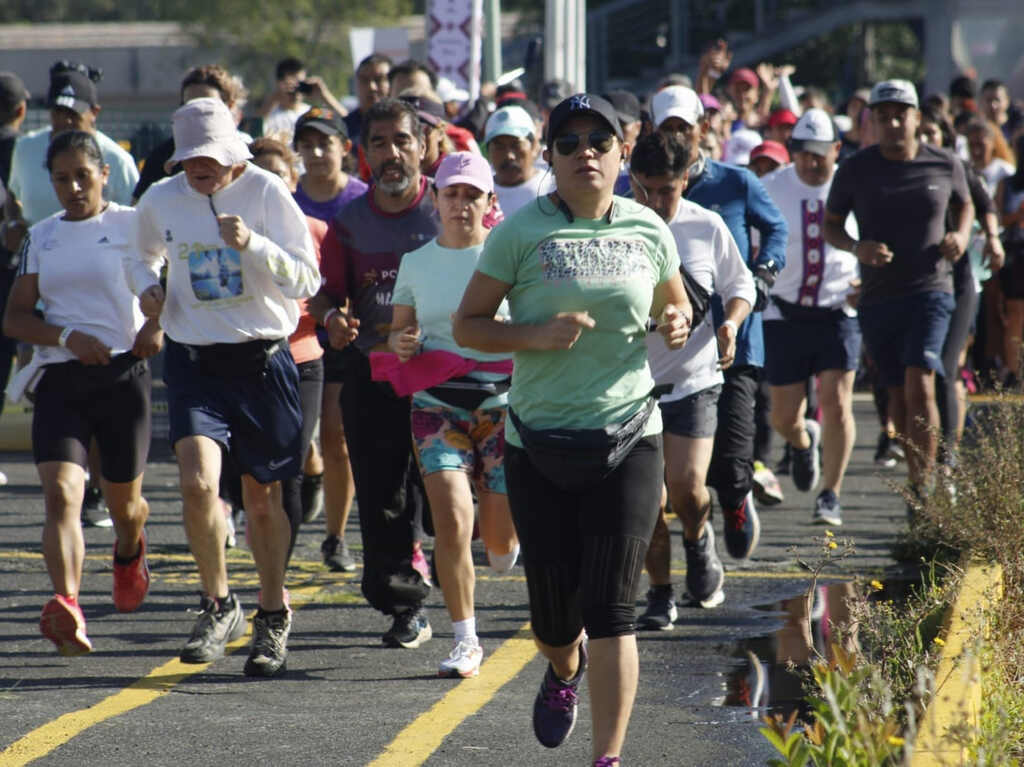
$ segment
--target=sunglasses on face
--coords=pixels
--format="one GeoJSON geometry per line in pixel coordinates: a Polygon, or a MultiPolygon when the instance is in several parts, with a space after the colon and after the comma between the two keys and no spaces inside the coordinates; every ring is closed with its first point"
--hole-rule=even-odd
{"type": "Polygon", "coordinates": [[[554,141],[554,146],[557,152],[562,155],[569,155],[576,151],[582,140],[586,139],[588,145],[601,154],[607,153],[614,147],[615,135],[606,130],[596,130],[585,136],[569,133],[558,136],[554,141]]]}

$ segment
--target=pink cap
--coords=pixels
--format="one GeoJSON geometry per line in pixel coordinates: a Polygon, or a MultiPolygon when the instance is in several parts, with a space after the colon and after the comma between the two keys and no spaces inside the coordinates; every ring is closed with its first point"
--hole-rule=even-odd
{"type": "Polygon", "coordinates": [[[768,127],[776,127],[784,125],[795,125],[798,120],[798,116],[790,110],[785,108],[778,108],[769,114],[768,127]]]}
{"type": "Polygon", "coordinates": [[[760,84],[760,80],[757,74],[752,69],[746,68],[740,68],[733,72],[730,79],[730,83],[738,81],[745,82],[753,87],[758,87],[760,84]]]}
{"type": "Polygon", "coordinates": [[[699,98],[705,110],[706,111],[713,110],[720,111],[722,110],[722,106],[718,99],[713,95],[709,93],[701,93],[699,98]]]}
{"type": "Polygon", "coordinates": [[[443,158],[435,175],[434,183],[439,190],[454,184],[463,183],[471,185],[486,193],[493,193],[493,179],[491,167],[487,160],[481,155],[473,152],[464,151],[448,154],[443,158]]]}

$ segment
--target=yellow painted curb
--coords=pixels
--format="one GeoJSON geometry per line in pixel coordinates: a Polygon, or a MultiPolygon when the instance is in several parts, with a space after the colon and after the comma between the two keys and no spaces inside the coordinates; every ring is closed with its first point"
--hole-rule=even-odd
{"type": "Polygon", "coordinates": [[[982,710],[982,695],[980,662],[970,645],[983,618],[984,611],[1002,598],[1002,571],[999,565],[971,565],[967,569],[957,599],[947,616],[944,644],[935,679],[936,692],[919,725],[911,760],[911,767],[933,767],[937,765],[960,765],[966,763],[967,751],[946,738],[950,727],[966,722],[973,728],[979,727],[982,710]]]}

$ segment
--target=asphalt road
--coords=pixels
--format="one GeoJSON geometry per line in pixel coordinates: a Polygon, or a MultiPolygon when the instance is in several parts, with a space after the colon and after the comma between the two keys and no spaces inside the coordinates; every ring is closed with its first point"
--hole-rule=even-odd
{"type": "MultiPolygon", "coordinates": [[[[176,467],[165,461],[150,464],[144,488],[152,508],[148,530],[153,581],[146,603],[135,614],[117,614],[110,600],[112,531],[87,528],[87,561],[81,598],[95,651],[81,658],[61,658],[38,632],[39,610],[52,593],[39,547],[43,507],[35,469],[28,454],[3,454],[0,465],[11,481],[0,493],[0,765],[142,765],[151,766],[264,764],[285,765],[590,765],[589,707],[584,693],[577,730],[559,750],[546,750],[533,739],[529,716],[544,666],[529,640],[525,584],[519,567],[508,577],[491,576],[478,549],[477,615],[486,663],[478,679],[458,681],[435,678],[437,664],[450,648],[452,630],[438,590],[428,604],[435,638],[417,650],[384,649],[379,638],[390,622],[367,606],[359,594],[358,576],[327,573],[318,561],[323,521],[310,523],[300,535],[289,580],[295,612],[287,675],[271,681],[244,677],[245,645],[210,666],[185,666],[175,660],[194,620],[198,582],[181,526],[176,467]]],[[[787,622],[779,604],[806,591],[810,581],[797,565],[797,558],[814,559],[820,551],[822,530],[809,524],[813,495],[799,494],[784,477],[785,503],[762,512],[762,541],[752,560],[736,564],[721,552],[728,571],[726,604],[711,611],[683,607],[674,631],[640,634],[641,683],[623,756],[623,765],[764,765],[773,752],[758,730],[758,717],[783,685],[762,689],[756,667],[770,680],[779,676],[776,632],[787,622]],[[746,651],[757,648],[757,666],[746,651]]],[[[852,539],[857,551],[827,571],[832,580],[847,581],[855,575],[879,577],[890,564],[889,548],[903,528],[903,507],[888,483],[903,476],[900,468],[881,474],[872,463],[877,427],[870,404],[857,398],[856,411],[860,432],[843,495],[845,525],[837,536],[852,539]]],[[[245,608],[254,608],[257,586],[254,569],[240,536],[241,548],[231,551],[228,569],[245,608]]],[[[674,560],[682,556],[678,522],[672,521],[674,560]]],[[[358,528],[354,518],[347,535],[358,556],[358,528]]],[[[682,562],[675,561],[677,583],[682,581],[682,562]]]]}

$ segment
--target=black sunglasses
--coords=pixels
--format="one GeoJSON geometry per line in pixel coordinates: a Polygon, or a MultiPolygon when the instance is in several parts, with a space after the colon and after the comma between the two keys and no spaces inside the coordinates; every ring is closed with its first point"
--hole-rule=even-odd
{"type": "Polygon", "coordinates": [[[562,155],[569,155],[576,151],[580,144],[582,138],[586,138],[588,145],[601,154],[609,152],[614,146],[614,134],[606,130],[594,130],[584,137],[578,134],[568,133],[560,135],[554,140],[554,146],[557,152],[562,155]]]}

